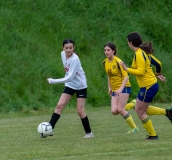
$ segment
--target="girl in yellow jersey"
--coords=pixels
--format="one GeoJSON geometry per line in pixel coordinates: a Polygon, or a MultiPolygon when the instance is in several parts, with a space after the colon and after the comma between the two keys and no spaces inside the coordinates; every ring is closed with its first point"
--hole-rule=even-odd
{"type": "Polygon", "coordinates": [[[130,131],[129,129],[128,133],[135,133],[139,131],[138,127],[135,124],[133,120],[131,115],[125,110],[125,106],[128,100],[129,96],[129,95],[131,92],[131,85],[129,81],[129,78],[128,73],[118,64],[122,61],[116,56],[116,47],[114,43],[113,42],[109,42],[105,44],[104,48],[104,52],[107,58],[103,61],[103,64],[106,72],[108,76],[108,93],[110,94],[111,100],[111,110],[112,114],[116,115],[121,114],[124,118],[130,127],[130,131]]]}
{"type": "MultiPolygon", "coordinates": [[[[152,68],[151,67],[151,63],[149,57],[149,53],[152,53],[153,48],[152,47],[151,42],[147,43],[143,43],[140,34],[136,32],[131,32],[127,37],[128,42],[128,46],[135,52],[132,64],[132,68],[128,68],[122,61],[120,64],[127,72],[136,76],[137,82],[139,86],[140,90],[137,97],[135,109],[142,123],[144,128],[146,129],[149,134],[149,136],[145,139],[148,140],[157,140],[158,136],[155,131],[152,122],[148,116],[146,112],[148,108],[149,104],[157,93],[159,88],[158,85],[156,76],[153,72],[152,68]]],[[[172,109],[164,109],[156,107],[151,107],[151,110],[149,110],[149,115],[157,115],[157,113],[160,113],[166,115],[172,122],[172,109]]],[[[158,77],[160,79],[166,78],[159,74],[158,77]]]]}
{"type": "MultiPolygon", "coordinates": [[[[151,51],[150,52],[152,53],[147,54],[150,61],[151,65],[155,66],[155,75],[160,81],[165,82],[166,82],[166,76],[165,78],[162,74],[162,65],[160,61],[155,57],[152,55],[154,51],[153,47],[151,51]]],[[[133,100],[129,103],[126,104],[126,108],[124,109],[128,110],[133,109],[135,108],[135,104],[136,100],[135,99],[133,100]]],[[[148,115],[152,115],[151,114],[150,110],[152,110],[152,106],[149,106],[146,112],[148,115]]],[[[164,112],[157,112],[157,115],[162,114],[164,114],[164,112]]],[[[145,42],[144,45],[149,45],[149,43],[145,42]]]]}

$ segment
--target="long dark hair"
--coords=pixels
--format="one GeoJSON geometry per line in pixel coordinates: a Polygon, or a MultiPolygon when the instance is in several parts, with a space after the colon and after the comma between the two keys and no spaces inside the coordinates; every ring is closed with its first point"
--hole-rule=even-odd
{"type": "Polygon", "coordinates": [[[112,42],[108,42],[104,45],[104,49],[106,46],[110,47],[114,52],[115,50],[114,54],[115,56],[117,52],[116,49],[116,45],[112,42]]]}
{"type": "Polygon", "coordinates": [[[154,48],[152,46],[152,42],[143,42],[141,37],[139,33],[137,32],[131,32],[131,33],[127,35],[128,42],[132,42],[132,44],[133,46],[141,48],[146,54],[149,54],[154,52],[154,48]]]}

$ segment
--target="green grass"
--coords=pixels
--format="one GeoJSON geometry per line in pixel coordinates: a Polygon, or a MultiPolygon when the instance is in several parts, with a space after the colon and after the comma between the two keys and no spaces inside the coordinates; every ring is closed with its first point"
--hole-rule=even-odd
{"type": "MultiPolygon", "coordinates": [[[[66,108],[56,126],[54,136],[43,139],[40,138],[37,132],[37,126],[44,121],[49,121],[51,115],[53,111],[50,110],[45,112],[31,112],[27,114],[15,114],[11,113],[7,115],[1,114],[0,119],[1,123],[0,128],[0,146],[1,150],[0,156],[0,160],[67,160],[71,159],[76,160],[126,160],[171,160],[171,139],[172,125],[166,116],[151,116],[155,129],[160,138],[158,141],[147,141],[143,140],[147,134],[143,127],[134,110],[129,110],[133,117],[141,132],[134,134],[126,134],[129,128],[121,116],[113,116],[110,112],[110,107],[105,107],[95,108],[89,107],[85,109],[90,121],[92,130],[94,134],[94,138],[90,139],[83,139],[84,133],[79,117],[74,108],[66,108]]],[[[167,107],[170,105],[158,104],[157,106],[167,107]]]]}
{"type": "MultiPolygon", "coordinates": [[[[3,113],[34,110],[36,111],[56,106],[57,99],[63,90],[63,84],[53,85],[49,85],[45,80],[50,77],[55,78],[60,78],[64,77],[64,70],[61,62],[60,53],[62,49],[62,41],[67,38],[74,39],[76,46],[76,52],[78,52],[82,65],[87,76],[88,88],[88,99],[87,101],[90,106],[96,107],[108,105],[109,99],[107,92],[107,76],[103,67],[102,62],[105,58],[103,51],[104,44],[109,41],[113,41],[117,47],[117,55],[130,67],[133,56],[133,51],[127,46],[126,35],[133,31],[137,31],[141,33],[144,41],[152,41],[155,49],[154,55],[161,60],[163,67],[163,75],[168,78],[166,83],[160,83],[160,91],[154,99],[155,102],[170,103],[172,98],[171,84],[172,78],[171,61],[172,57],[171,53],[172,47],[171,43],[172,39],[172,23],[171,19],[172,15],[172,1],[168,0],[163,0],[159,1],[155,0],[148,1],[142,0],[138,1],[134,0],[96,0],[92,1],[88,0],[72,0],[68,1],[64,0],[59,1],[55,0],[0,0],[0,33],[1,31],[0,42],[1,45],[0,50],[0,77],[1,88],[0,97],[0,112],[3,113]]],[[[138,88],[135,77],[131,75],[130,78],[132,86],[132,95],[130,96],[131,100],[137,96],[138,88]]],[[[74,106],[74,100],[69,103],[74,106]]]]}

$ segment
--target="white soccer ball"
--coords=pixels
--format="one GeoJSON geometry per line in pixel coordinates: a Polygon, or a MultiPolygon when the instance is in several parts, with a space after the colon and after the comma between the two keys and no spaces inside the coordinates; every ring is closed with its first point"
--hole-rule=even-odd
{"type": "Polygon", "coordinates": [[[43,123],[40,123],[37,129],[39,134],[40,134],[41,137],[45,137],[49,136],[52,132],[52,127],[50,123],[46,122],[41,122],[43,123]]]}

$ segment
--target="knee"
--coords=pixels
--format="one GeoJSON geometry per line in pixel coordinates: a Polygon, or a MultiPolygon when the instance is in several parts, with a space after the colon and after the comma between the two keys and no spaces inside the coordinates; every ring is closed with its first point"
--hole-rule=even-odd
{"type": "Polygon", "coordinates": [[[65,105],[61,103],[58,103],[55,109],[55,113],[56,113],[60,114],[63,109],[65,105]]]}
{"type": "Polygon", "coordinates": [[[114,115],[118,115],[119,114],[118,110],[111,110],[111,113],[114,115]]]}
{"type": "Polygon", "coordinates": [[[78,116],[79,115],[81,115],[84,111],[80,109],[77,109],[78,116]]]}
{"type": "Polygon", "coordinates": [[[83,108],[81,109],[82,108],[77,108],[77,111],[78,115],[82,118],[86,116],[85,112],[83,108]]]}

